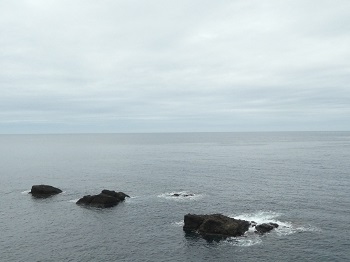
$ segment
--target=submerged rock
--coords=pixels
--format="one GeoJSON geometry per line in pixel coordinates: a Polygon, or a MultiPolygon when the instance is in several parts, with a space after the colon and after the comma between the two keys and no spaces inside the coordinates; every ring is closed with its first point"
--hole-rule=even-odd
{"type": "Polygon", "coordinates": [[[241,220],[228,217],[221,214],[199,215],[192,214],[188,214],[184,216],[184,223],[183,230],[186,232],[196,232],[206,238],[223,238],[241,236],[249,229],[250,223],[249,221],[241,220]]]}
{"type": "Polygon", "coordinates": [[[80,205],[84,205],[101,208],[107,208],[112,207],[116,205],[120,202],[125,200],[126,197],[130,197],[128,195],[122,192],[118,192],[109,190],[102,190],[101,194],[95,195],[87,195],[79,199],[76,203],[76,204],[80,205]]]}
{"type": "Polygon", "coordinates": [[[279,225],[277,223],[273,223],[269,222],[271,223],[266,223],[260,224],[255,226],[256,233],[263,234],[268,232],[274,229],[274,228],[278,228],[279,225]]]}
{"type": "Polygon", "coordinates": [[[28,193],[32,194],[32,196],[41,198],[48,197],[61,193],[62,191],[61,189],[48,185],[33,185],[30,192],[28,193]]]}
{"type": "Polygon", "coordinates": [[[175,193],[170,196],[177,197],[185,197],[194,196],[194,194],[190,193],[186,194],[188,193],[175,193]]]}

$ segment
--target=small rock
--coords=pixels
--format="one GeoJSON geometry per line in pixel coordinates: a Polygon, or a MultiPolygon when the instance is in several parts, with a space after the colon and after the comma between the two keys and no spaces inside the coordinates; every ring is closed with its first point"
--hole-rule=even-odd
{"type": "Polygon", "coordinates": [[[30,194],[35,197],[42,198],[48,197],[61,193],[62,191],[61,189],[48,185],[33,185],[31,189],[30,194]]]}
{"type": "Polygon", "coordinates": [[[181,197],[179,196],[184,197],[194,196],[194,194],[190,193],[189,194],[183,193],[175,193],[170,196],[177,197],[181,197]]]}
{"type": "Polygon", "coordinates": [[[275,223],[265,223],[261,224],[255,226],[256,231],[255,232],[262,234],[266,233],[274,229],[275,227],[276,229],[279,225],[275,223]]]}
{"type": "Polygon", "coordinates": [[[95,195],[87,195],[79,199],[76,203],[76,204],[89,206],[101,208],[107,208],[112,207],[116,205],[120,202],[125,200],[126,197],[130,197],[128,195],[122,192],[119,192],[107,190],[102,190],[101,194],[95,195]]]}

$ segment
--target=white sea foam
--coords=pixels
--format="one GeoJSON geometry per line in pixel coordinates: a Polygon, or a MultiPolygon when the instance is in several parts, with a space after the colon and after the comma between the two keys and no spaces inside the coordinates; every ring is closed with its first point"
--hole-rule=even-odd
{"type": "Polygon", "coordinates": [[[249,247],[250,246],[256,245],[261,243],[262,241],[261,237],[257,236],[252,236],[254,237],[238,237],[234,238],[234,237],[226,239],[224,242],[225,243],[235,246],[249,247]]]}
{"type": "Polygon", "coordinates": [[[20,193],[22,194],[28,194],[32,191],[30,190],[26,190],[22,192],[20,193]]]}
{"type": "Polygon", "coordinates": [[[184,221],[180,221],[176,222],[173,222],[172,225],[180,227],[184,226],[184,221]]]}
{"type": "MultiPolygon", "coordinates": [[[[280,236],[283,236],[292,234],[300,232],[316,232],[321,231],[321,230],[315,227],[308,225],[298,225],[290,221],[283,221],[279,219],[280,213],[275,212],[271,211],[257,211],[259,212],[251,213],[246,213],[239,215],[234,215],[230,216],[233,217],[237,219],[239,219],[256,222],[258,224],[272,222],[272,223],[276,223],[280,226],[279,227],[275,229],[270,233],[275,233],[280,236]]],[[[254,232],[255,228],[251,227],[248,232],[254,232]]]]}
{"type": "Polygon", "coordinates": [[[72,199],[74,200],[70,200],[67,202],[75,203],[80,199],[72,199]]]}
{"type": "Polygon", "coordinates": [[[130,196],[130,198],[125,198],[125,201],[132,204],[134,203],[138,203],[138,201],[142,201],[144,199],[139,197],[141,196],[130,196]]]}
{"type": "Polygon", "coordinates": [[[309,225],[296,225],[292,223],[288,222],[284,222],[286,223],[281,223],[279,227],[276,230],[277,235],[283,236],[284,235],[288,235],[296,233],[305,232],[319,232],[323,231],[319,228],[309,225]]]}
{"type": "Polygon", "coordinates": [[[233,218],[240,219],[250,221],[254,221],[259,224],[262,223],[271,222],[278,223],[276,218],[280,216],[282,214],[271,211],[257,211],[259,212],[251,213],[246,213],[239,215],[232,215],[229,217],[235,217],[233,218]]]}
{"type": "Polygon", "coordinates": [[[177,201],[195,200],[202,198],[204,196],[201,194],[197,194],[191,193],[184,191],[179,191],[175,192],[169,192],[163,193],[157,196],[158,197],[167,199],[177,201]],[[178,196],[174,196],[174,194],[178,194],[178,196]]]}

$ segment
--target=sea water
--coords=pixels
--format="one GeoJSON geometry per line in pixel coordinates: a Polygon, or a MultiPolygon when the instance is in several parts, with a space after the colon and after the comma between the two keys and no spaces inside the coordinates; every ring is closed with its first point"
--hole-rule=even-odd
{"type": "Polygon", "coordinates": [[[348,261],[350,257],[350,132],[282,132],[278,133],[206,133],[128,134],[22,135],[0,135],[0,229],[0,261],[348,261]],[[218,213],[259,223],[274,222],[281,226],[266,235],[259,235],[250,230],[243,237],[229,238],[223,241],[207,241],[196,235],[188,235],[182,230],[183,218],[186,213],[203,214],[218,213]],[[97,194],[103,189],[122,191],[132,197],[110,209],[85,208],[75,204],[80,197],[89,194],[97,194]],[[64,193],[45,199],[37,199],[28,194],[33,184],[47,184],[61,188],[64,193]],[[187,197],[172,197],[173,193],[194,194],[187,197]]]}

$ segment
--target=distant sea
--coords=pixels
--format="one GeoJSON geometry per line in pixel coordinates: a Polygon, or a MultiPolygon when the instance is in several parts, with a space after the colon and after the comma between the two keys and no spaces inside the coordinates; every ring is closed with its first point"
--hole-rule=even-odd
{"type": "Polygon", "coordinates": [[[21,135],[0,135],[0,261],[144,261],[301,261],[350,261],[350,132],[272,132],[268,133],[187,133],[143,134],[21,135]],[[195,235],[188,236],[182,230],[183,218],[186,213],[204,214],[219,213],[232,217],[260,222],[277,222],[281,227],[263,236],[250,231],[245,236],[210,242],[195,235]],[[103,189],[122,191],[132,197],[117,206],[109,209],[86,208],[76,205],[77,199],[88,194],[97,194],[103,189]],[[47,199],[35,199],[28,192],[33,184],[48,184],[61,188],[63,193],[47,199]],[[195,195],[188,197],[172,197],[172,193],[190,193],[195,195]]]}

